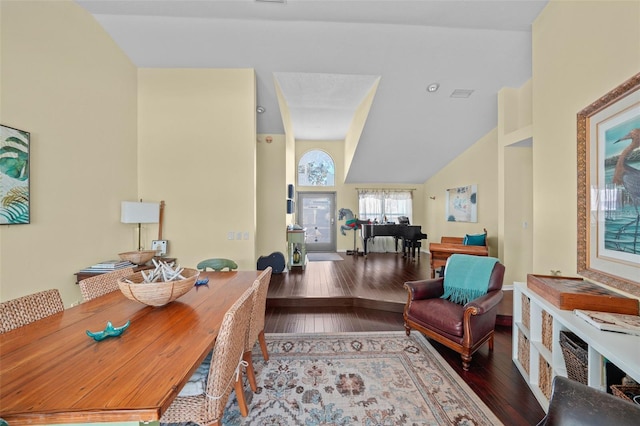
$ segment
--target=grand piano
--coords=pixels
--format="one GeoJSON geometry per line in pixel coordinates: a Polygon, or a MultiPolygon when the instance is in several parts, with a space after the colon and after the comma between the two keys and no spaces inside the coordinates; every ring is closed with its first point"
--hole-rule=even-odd
{"type": "Polygon", "coordinates": [[[419,249],[421,245],[420,240],[427,239],[427,235],[421,232],[421,225],[409,225],[407,220],[400,220],[405,223],[396,224],[392,223],[382,224],[362,224],[362,235],[364,244],[364,255],[367,256],[367,248],[368,240],[378,236],[390,236],[395,238],[395,248],[398,252],[398,240],[402,240],[402,248],[403,256],[409,255],[414,258],[416,254],[416,249],[418,249],[418,258],[421,254],[419,249]]]}

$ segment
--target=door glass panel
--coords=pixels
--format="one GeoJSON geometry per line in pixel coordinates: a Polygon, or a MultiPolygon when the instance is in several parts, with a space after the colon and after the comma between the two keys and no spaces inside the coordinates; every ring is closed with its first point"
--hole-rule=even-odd
{"type": "Polygon", "coordinates": [[[335,207],[335,192],[298,192],[298,224],[306,229],[306,247],[307,251],[336,251],[335,207]]]}

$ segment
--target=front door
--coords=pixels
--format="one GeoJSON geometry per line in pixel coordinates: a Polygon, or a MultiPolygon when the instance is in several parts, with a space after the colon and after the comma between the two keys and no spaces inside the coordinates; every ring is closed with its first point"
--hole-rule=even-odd
{"type": "Polygon", "coordinates": [[[306,250],[309,252],[336,252],[336,246],[335,204],[336,196],[335,192],[299,192],[297,195],[298,200],[297,213],[297,223],[306,229],[306,250]]]}

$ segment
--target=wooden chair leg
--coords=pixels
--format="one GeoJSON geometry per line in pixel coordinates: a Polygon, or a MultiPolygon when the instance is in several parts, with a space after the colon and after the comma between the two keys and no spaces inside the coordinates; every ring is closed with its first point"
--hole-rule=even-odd
{"type": "Polygon", "coordinates": [[[245,418],[248,414],[248,407],[246,401],[243,387],[242,382],[242,375],[240,374],[234,384],[235,388],[236,396],[238,403],[241,415],[245,418]]]}
{"type": "Polygon", "coordinates": [[[264,333],[264,329],[259,333],[258,338],[263,356],[264,360],[267,361],[269,360],[269,355],[267,349],[265,337],[264,333]]]}
{"type": "Polygon", "coordinates": [[[470,356],[462,354],[461,356],[462,360],[462,364],[463,368],[464,371],[468,371],[470,367],[471,359],[472,361],[472,356],[470,356]]]}
{"type": "Polygon", "coordinates": [[[256,381],[255,374],[252,362],[252,352],[248,351],[243,353],[243,359],[247,364],[246,370],[249,383],[251,388],[254,393],[257,391],[257,385],[256,381]]]}

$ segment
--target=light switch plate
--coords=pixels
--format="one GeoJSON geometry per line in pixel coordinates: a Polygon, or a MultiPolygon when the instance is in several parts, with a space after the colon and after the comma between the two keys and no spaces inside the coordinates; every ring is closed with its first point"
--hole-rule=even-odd
{"type": "Polygon", "coordinates": [[[152,240],[152,250],[156,250],[157,251],[159,256],[165,256],[167,253],[167,245],[168,241],[166,240],[152,240]]]}

